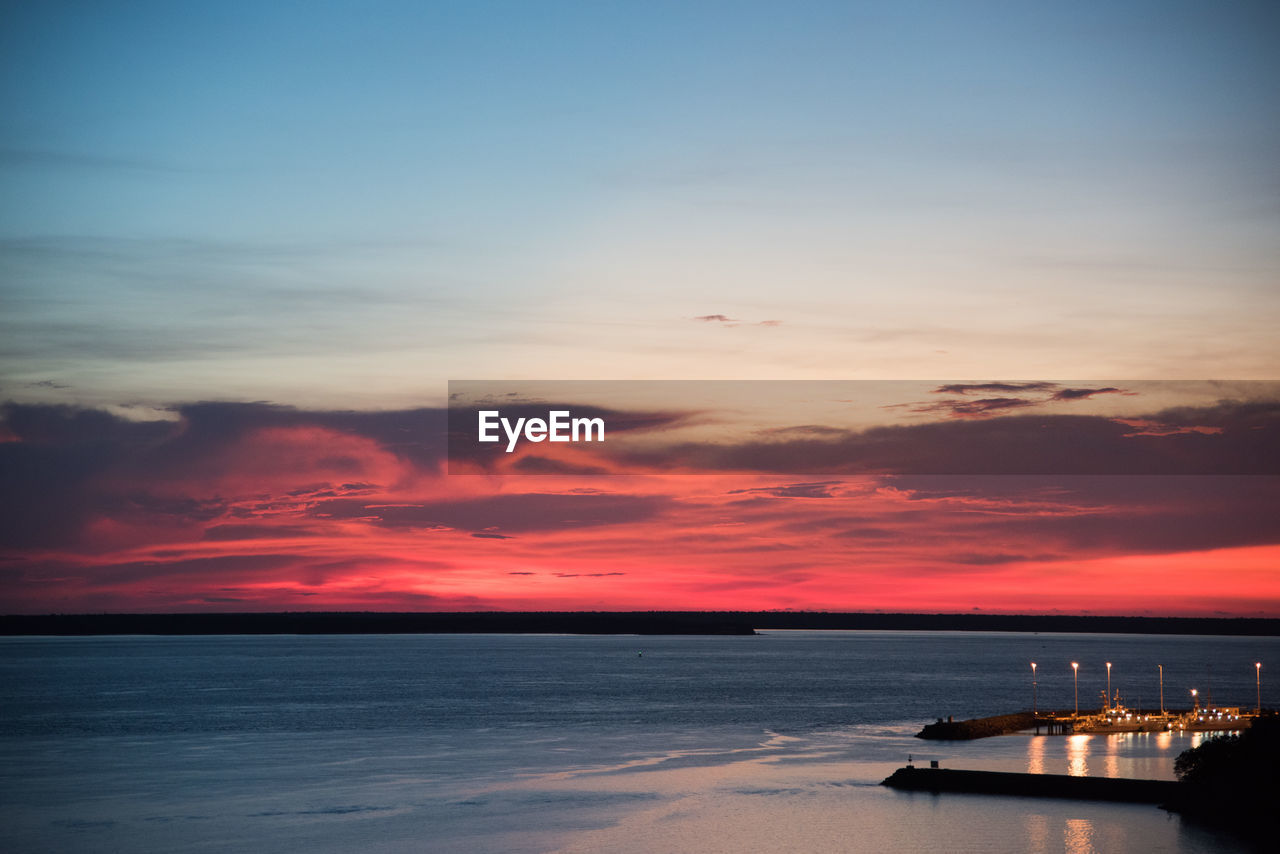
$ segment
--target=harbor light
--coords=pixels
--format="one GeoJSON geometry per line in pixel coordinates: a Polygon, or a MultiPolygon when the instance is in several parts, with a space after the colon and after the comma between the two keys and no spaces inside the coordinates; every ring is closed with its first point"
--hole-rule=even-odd
{"type": "Polygon", "coordinates": [[[1193,700],[1193,711],[1198,713],[1199,709],[1198,702],[1198,690],[1193,688],[1189,690],[1193,700]]]}
{"type": "Polygon", "coordinates": [[[1260,662],[1255,663],[1256,677],[1256,699],[1255,714],[1260,715],[1260,670],[1261,666],[1260,662]]]}
{"type": "Polygon", "coordinates": [[[1165,714],[1163,695],[1163,670],[1162,665],[1157,665],[1159,670],[1160,700],[1160,705],[1161,715],[1165,714]]]}
{"type": "Polygon", "coordinates": [[[1111,708],[1111,672],[1112,662],[1106,662],[1107,674],[1107,683],[1106,710],[1109,712],[1111,708]]]}
{"type": "Polygon", "coordinates": [[[1034,662],[1030,662],[1033,679],[1032,683],[1033,687],[1033,718],[1037,712],[1036,681],[1036,672],[1037,664],[1034,662]]]}
{"type": "Polygon", "coordinates": [[[1075,699],[1074,706],[1074,716],[1078,717],[1078,662],[1073,661],[1071,664],[1073,671],[1074,695],[1075,699]]]}

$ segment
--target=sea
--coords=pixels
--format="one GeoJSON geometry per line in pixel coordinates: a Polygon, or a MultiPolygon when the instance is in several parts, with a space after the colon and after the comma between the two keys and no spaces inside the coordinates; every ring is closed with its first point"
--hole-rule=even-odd
{"type": "Polygon", "coordinates": [[[0,851],[20,852],[475,852],[655,854],[683,852],[1230,852],[1251,850],[1229,834],[1190,823],[1155,806],[961,794],[906,793],[879,785],[896,767],[937,761],[941,767],[1171,779],[1175,757],[1208,737],[1202,734],[1042,735],[1023,733],[963,742],[922,741],[914,737],[924,723],[1037,708],[1091,712],[1103,706],[1109,661],[1112,691],[1127,707],[1150,711],[1165,707],[1189,708],[1194,687],[1199,703],[1245,708],[1277,705],[1267,668],[1280,660],[1280,638],[915,632],[764,631],[755,636],[412,635],[0,638],[0,851]]]}

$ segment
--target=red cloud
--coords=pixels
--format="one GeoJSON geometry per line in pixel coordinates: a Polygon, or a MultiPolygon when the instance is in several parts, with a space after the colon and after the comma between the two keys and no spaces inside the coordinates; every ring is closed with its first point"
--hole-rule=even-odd
{"type": "MultiPolygon", "coordinates": [[[[306,412],[272,406],[183,406],[181,422],[138,424],[89,410],[10,410],[4,426],[16,439],[0,445],[5,529],[0,607],[6,612],[136,610],[805,608],[923,610],[1045,610],[1085,606],[1100,612],[1195,613],[1209,606],[1280,614],[1280,583],[1273,572],[1280,542],[1274,519],[1280,484],[1276,477],[843,477],[803,480],[756,474],[626,477],[451,477],[441,474],[443,414],[306,412]],[[1212,592],[1195,582],[1197,568],[1214,572],[1212,592]]],[[[1220,427],[1221,435],[1188,434],[1167,439],[1212,442],[1243,435],[1267,437],[1270,415],[1237,407],[1158,413],[1159,424],[1220,427]]],[[[758,467],[827,446],[845,454],[857,451],[864,435],[782,431],[728,460],[758,467]]],[[[989,436],[992,422],[945,422],[871,435],[905,457],[938,442],[989,436]]],[[[1163,441],[1162,437],[1125,438],[1132,425],[1088,418],[1084,438],[1130,443],[1163,441]]],[[[1029,422],[1006,418],[1027,437],[1044,436],[1029,422]]],[[[991,451],[1018,449],[1008,437],[991,451]]]]}

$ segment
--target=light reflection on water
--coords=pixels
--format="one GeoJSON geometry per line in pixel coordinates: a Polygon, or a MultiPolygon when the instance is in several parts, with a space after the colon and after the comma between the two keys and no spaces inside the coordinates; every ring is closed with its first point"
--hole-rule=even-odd
{"type": "Polygon", "coordinates": [[[1045,773],[1044,766],[1045,737],[1034,737],[1029,740],[1028,749],[1028,773],[1034,773],[1036,774],[1045,773]]]}
{"type": "Polygon", "coordinates": [[[1215,733],[1132,732],[1128,733],[1056,735],[1036,735],[1021,733],[977,741],[971,757],[964,749],[953,748],[954,758],[947,756],[947,766],[1035,773],[1174,780],[1173,763],[1179,754],[1203,743],[1215,733]]]}
{"type": "Polygon", "coordinates": [[[1092,823],[1087,819],[1074,818],[1066,821],[1066,831],[1064,835],[1065,851],[1069,854],[1092,854],[1095,850],[1093,842],[1094,829],[1092,823]]]}
{"type": "Polygon", "coordinates": [[[1119,750],[1121,743],[1120,739],[1114,739],[1108,738],[1103,741],[1106,746],[1106,753],[1104,757],[1104,767],[1103,776],[1110,777],[1117,777],[1121,776],[1119,772],[1119,750]]]}
{"type": "Polygon", "coordinates": [[[1047,818],[1043,814],[1034,813],[1026,817],[1026,832],[1029,850],[1033,854],[1042,854],[1049,850],[1048,842],[1049,838],[1049,826],[1047,818]]]}
{"type": "Polygon", "coordinates": [[[1087,760],[1092,736],[1087,734],[1073,734],[1066,737],[1066,749],[1068,760],[1068,774],[1072,776],[1088,776],[1088,765],[1087,760]]]}

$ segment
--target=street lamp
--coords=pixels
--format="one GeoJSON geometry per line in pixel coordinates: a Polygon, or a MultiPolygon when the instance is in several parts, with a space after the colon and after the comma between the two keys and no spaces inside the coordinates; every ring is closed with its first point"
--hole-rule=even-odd
{"type": "Polygon", "coordinates": [[[1160,695],[1160,703],[1161,715],[1165,714],[1163,695],[1163,670],[1162,665],[1158,665],[1159,673],[1160,695]]]}
{"type": "Polygon", "coordinates": [[[1037,666],[1035,662],[1030,662],[1033,678],[1033,718],[1037,712],[1036,683],[1036,668],[1037,666]]]}
{"type": "Polygon", "coordinates": [[[1190,689],[1190,693],[1193,699],[1193,712],[1198,712],[1198,693],[1197,689],[1192,688],[1194,689],[1190,689]]]}
{"type": "Polygon", "coordinates": [[[1071,665],[1073,669],[1074,697],[1075,695],[1074,716],[1078,717],[1078,662],[1072,662],[1071,665]]]}
{"type": "Polygon", "coordinates": [[[1256,699],[1255,714],[1260,716],[1260,671],[1261,663],[1255,663],[1256,675],[1256,699]]]}
{"type": "Polygon", "coordinates": [[[1107,684],[1106,707],[1107,711],[1110,711],[1111,705],[1111,672],[1112,662],[1106,662],[1107,674],[1107,684]]]}

